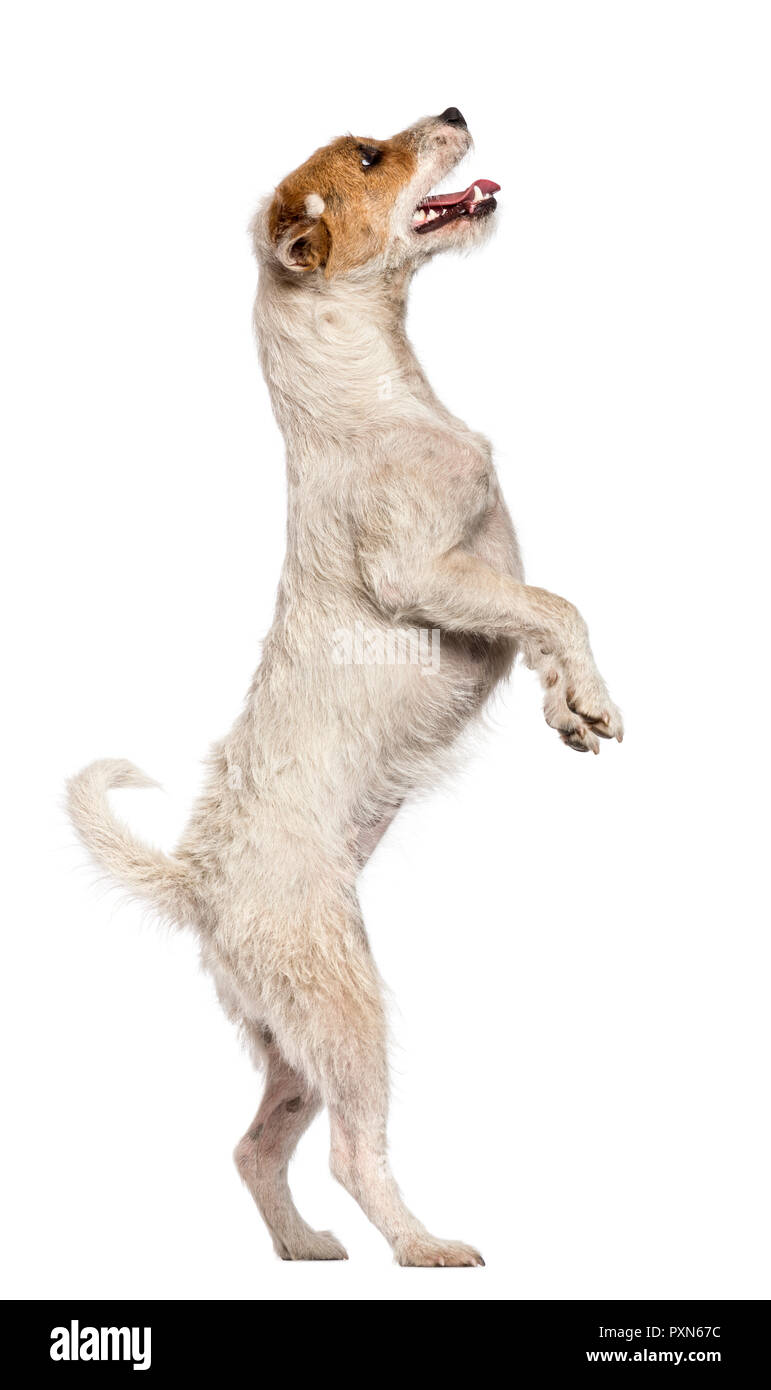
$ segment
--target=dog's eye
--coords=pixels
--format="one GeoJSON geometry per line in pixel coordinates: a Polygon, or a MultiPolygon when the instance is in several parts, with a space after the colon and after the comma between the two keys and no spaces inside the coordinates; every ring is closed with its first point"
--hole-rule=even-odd
{"type": "Polygon", "coordinates": [[[359,151],[361,167],[366,170],[379,163],[382,157],[382,152],[377,149],[369,147],[360,147],[359,151]]]}

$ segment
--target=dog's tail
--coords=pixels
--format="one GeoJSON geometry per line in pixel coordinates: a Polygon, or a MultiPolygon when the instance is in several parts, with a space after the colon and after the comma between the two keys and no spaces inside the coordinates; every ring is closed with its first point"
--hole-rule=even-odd
{"type": "Polygon", "coordinates": [[[105,759],[93,763],[69,780],[67,787],[69,813],[79,838],[98,864],[109,872],[130,893],[146,900],[163,916],[180,924],[190,919],[194,909],[194,897],[188,869],[182,862],[138,840],[126,825],[113,814],[107,799],[108,789],[122,787],[148,788],[159,786],[128,761],[105,759]]]}

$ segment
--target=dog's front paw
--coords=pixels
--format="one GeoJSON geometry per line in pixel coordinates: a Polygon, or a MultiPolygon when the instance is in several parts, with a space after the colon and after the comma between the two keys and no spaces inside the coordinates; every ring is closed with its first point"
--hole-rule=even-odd
{"type": "Polygon", "coordinates": [[[597,676],[583,681],[569,682],[565,694],[567,706],[573,715],[588,725],[597,736],[606,739],[616,739],[620,744],[623,740],[623,722],[620,710],[613,703],[601,678],[597,676]]]}
{"type": "Polygon", "coordinates": [[[544,682],[547,688],[544,712],[547,723],[558,731],[563,742],[576,751],[600,753],[599,738],[623,740],[623,722],[620,712],[610,699],[606,687],[599,676],[588,675],[568,680],[555,668],[546,674],[544,682]]]}

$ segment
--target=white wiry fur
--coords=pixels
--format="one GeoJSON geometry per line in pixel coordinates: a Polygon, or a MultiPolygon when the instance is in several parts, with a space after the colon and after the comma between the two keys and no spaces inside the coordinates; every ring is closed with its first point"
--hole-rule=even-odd
{"type": "Polygon", "coordinates": [[[295,1144],[322,1104],[330,1111],[333,1171],[389,1241],[401,1264],[462,1265],[482,1263],[472,1247],[432,1237],[404,1205],[388,1166],[386,1025],[379,982],[357,904],[356,876],[404,798],[436,777],[460,734],[510,669],[518,649],[543,680],[546,718],[572,748],[597,750],[597,735],[621,738],[621,721],[591,657],[584,621],[567,600],[525,585],[515,535],[499,489],[488,442],[453,416],[436,398],[404,334],[406,294],[413,271],[438,249],[468,247],[484,237],[492,219],[467,217],[422,237],[411,230],[412,209],[469,148],[467,131],[431,117],[395,138],[412,158],[412,172],[391,203],[387,234],[368,259],[337,274],[302,267],[294,252],[298,231],[270,233],[268,205],[255,219],[255,242],[261,267],[256,313],[262,367],[286,442],[289,486],[288,541],[275,618],[244,708],[227,738],[212,753],[208,783],[174,855],[142,846],[113,816],[106,797],[110,787],[151,785],[125,761],[97,762],[70,782],[71,817],[85,845],[119,882],[166,916],[195,930],[224,1005],[268,1073],[261,1107],[236,1151],[237,1165],[271,1232],[277,1252],[286,1259],[343,1259],[346,1253],[330,1233],[310,1230],[293,1205],[286,1172],[295,1144]],[[334,634],[361,624],[385,634],[402,624],[441,629],[441,667],[428,679],[418,665],[337,664],[334,634]]]}

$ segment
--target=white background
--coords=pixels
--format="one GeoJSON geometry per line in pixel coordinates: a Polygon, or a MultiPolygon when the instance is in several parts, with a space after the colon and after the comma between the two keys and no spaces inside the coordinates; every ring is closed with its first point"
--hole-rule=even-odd
{"type": "Polygon", "coordinates": [[[3,1165],[5,1293],[14,1296],[306,1299],[753,1298],[769,1297],[768,946],[765,888],[769,671],[766,594],[769,339],[768,7],[744,3],[334,4],[71,3],[11,6],[2,53],[3,182],[4,593],[3,1165]],[[315,1122],[292,1169],[298,1205],[313,1224],[333,1227],[351,1252],[347,1265],[281,1265],[231,1163],[231,1149],[256,1110],[260,1085],[199,971],[192,937],[169,935],[93,879],[60,811],[63,778],[96,756],[128,756],[162,781],[168,793],[122,793],[121,808],[141,833],[171,847],[199,782],[201,758],[239,710],[271,614],[284,541],[283,455],[250,335],[255,269],[244,227],[258,198],[321,143],[345,130],[381,137],[449,104],[461,106],[477,142],[456,186],[481,175],[502,183],[497,238],[474,259],[447,258],[424,270],[414,286],[409,328],[436,388],[456,412],[492,438],[531,580],[569,596],[587,616],[597,657],[628,722],[626,743],[578,758],[544,725],[535,678],[518,671],[464,776],[402,816],[368,869],[361,892],[375,953],[394,999],[393,1165],[410,1204],[437,1234],[478,1243],[488,1267],[454,1273],[396,1269],[386,1245],[328,1173],[326,1120],[315,1122]]]}

